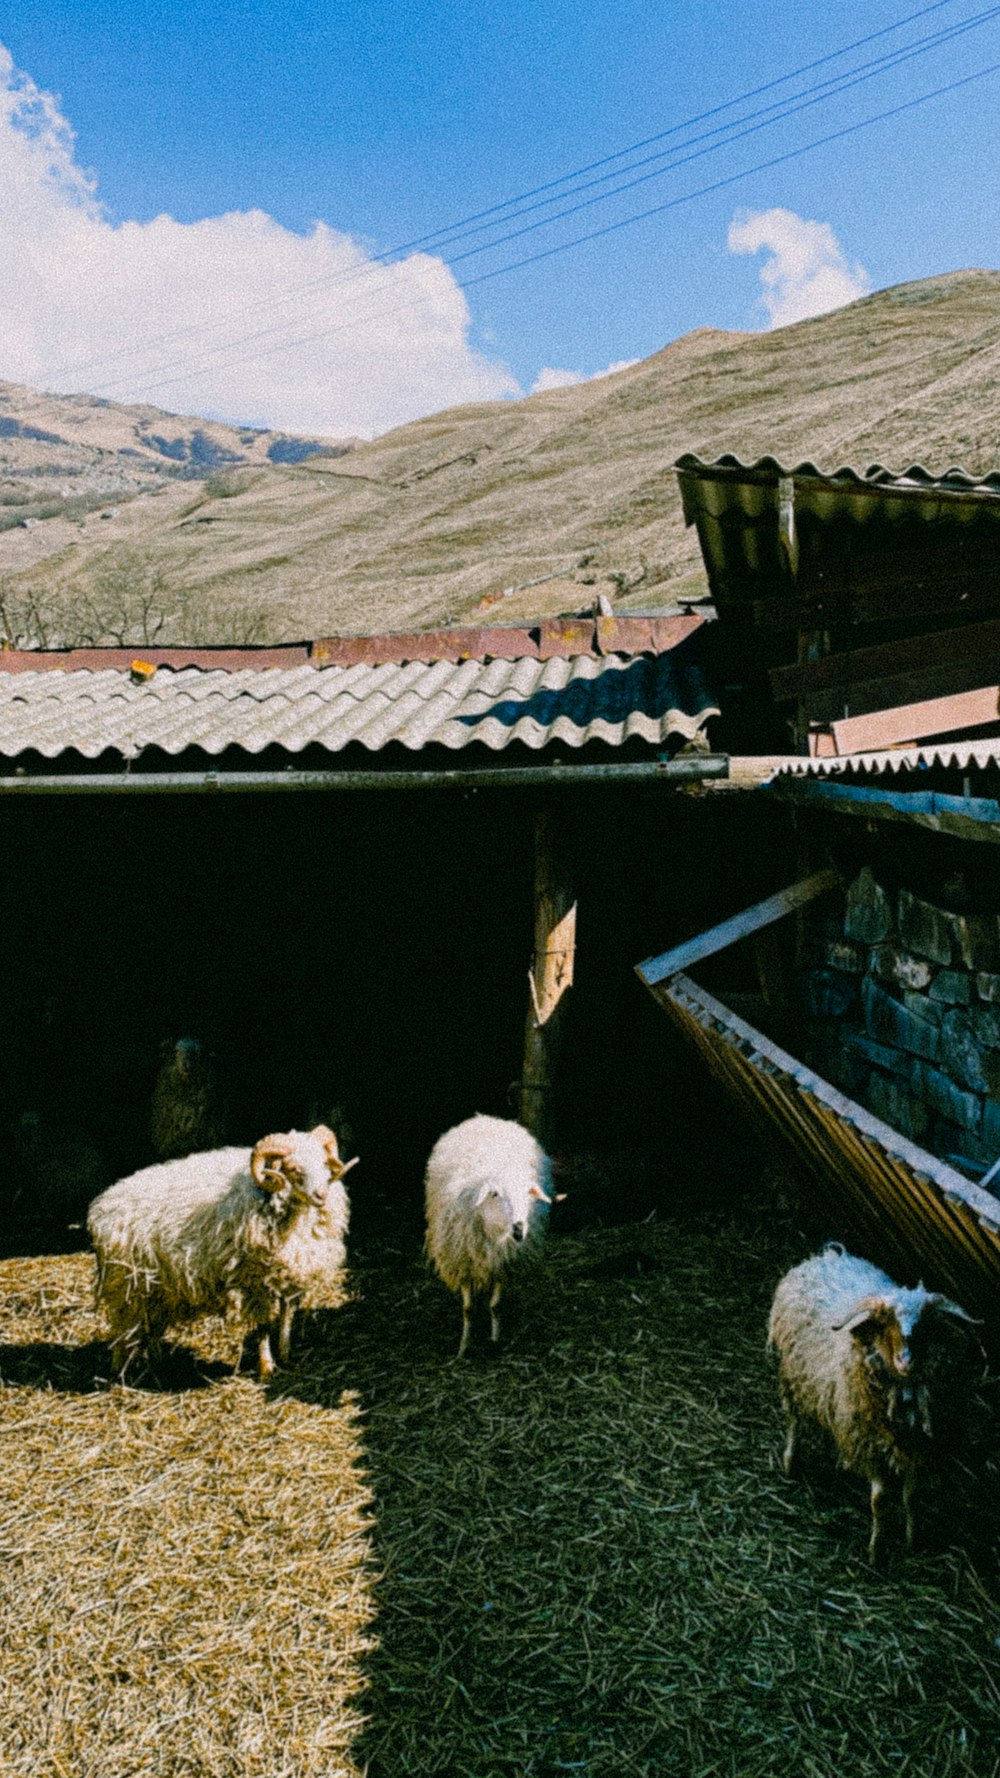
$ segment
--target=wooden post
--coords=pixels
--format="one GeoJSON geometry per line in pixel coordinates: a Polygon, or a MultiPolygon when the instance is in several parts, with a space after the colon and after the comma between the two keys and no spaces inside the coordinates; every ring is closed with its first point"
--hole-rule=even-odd
{"type": "Polygon", "coordinates": [[[564,1030],[568,990],[573,982],[576,926],[576,902],[556,843],[557,823],[551,808],[543,808],[536,814],[535,837],[534,951],[530,969],[519,1114],[520,1120],[545,1148],[553,1139],[553,1092],[558,1054],[564,1030]]]}

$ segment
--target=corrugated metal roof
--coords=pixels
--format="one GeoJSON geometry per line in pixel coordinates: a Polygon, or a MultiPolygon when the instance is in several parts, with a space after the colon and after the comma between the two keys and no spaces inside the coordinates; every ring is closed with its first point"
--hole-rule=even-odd
{"type": "Polygon", "coordinates": [[[898,473],[876,463],[861,471],[847,465],[826,473],[809,460],[787,467],[768,454],[747,464],[731,453],[710,462],[688,452],[676,461],[687,523],[693,523],[701,512],[717,517],[738,513],[753,522],[775,507],[779,480],[794,480],[797,511],[807,511],[822,519],[848,518],[856,522],[897,518],[932,520],[940,514],[1000,517],[1000,470],[978,478],[955,466],[937,476],[918,463],[898,473]]]}
{"type": "Polygon", "coordinates": [[[696,525],[710,585],[722,612],[745,599],[787,593],[793,537],[803,529],[834,526],[870,536],[890,527],[909,527],[915,522],[979,536],[985,526],[992,540],[1000,515],[1000,471],[977,478],[956,467],[936,476],[918,464],[896,473],[876,463],[861,473],[848,465],[827,473],[808,460],[787,468],[770,455],[747,464],[729,453],[710,463],[690,453],[675,461],[686,523],[696,525]],[[783,498],[790,490],[794,515],[786,514],[784,532],[779,521],[783,498]]]}
{"type": "Polygon", "coordinates": [[[668,653],[627,658],[621,655],[419,662],[397,664],[222,670],[186,666],[174,671],[161,668],[143,682],[123,669],[0,673],[0,757],[11,759],[31,750],[50,760],[71,751],[93,760],[110,749],[131,760],[152,747],[174,757],[192,748],[214,757],[233,747],[253,756],[273,746],[295,755],[314,745],[336,754],[354,742],[374,753],[395,742],[413,752],[434,745],[457,751],[477,742],[495,753],[516,742],[536,753],[554,741],[575,749],[595,740],[619,747],[634,737],[661,747],[671,738],[691,739],[718,709],[705,680],[697,647],[691,638],[668,653]]]}
{"type": "Polygon", "coordinates": [[[977,740],[955,739],[918,747],[899,748],[831,757],[787,756],[780,761],[774,775],[827,776],[847,773],[873,777],[885,773],[896,775],[935,766],[966,770],[1000,765],[1000,736],[977,740]]]}

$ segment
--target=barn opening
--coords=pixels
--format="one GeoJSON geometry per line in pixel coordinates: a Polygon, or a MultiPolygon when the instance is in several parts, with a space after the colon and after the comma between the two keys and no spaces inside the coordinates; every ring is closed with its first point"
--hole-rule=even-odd
{"type": "MultiPolygon", "coordinates": [[[[0,1086],[0,1118],[23,1146],[24,1121],[89,1142],[110,1179],[150,1161],[150,1099],[164,1045],[197,1036],[215,1058],[226,1108],[226,1139],[250,1143],[268,1130],[343,1117],[362,1163],[351,1177],[357,1229],[391,1218],[408,1235],[420,1225],[422,1165],[437,1134],[474,1110],[516,1116],[529,1002],[536,818],[547,807],[578,906],[575,971],[553,1096],[554,1140],[577,1178],[562,1215],[571,1223],[631,1220],[683,1196],[691,1145],[725,1141],[732,1114],[634,978],[635,960],[704,926],[773,883],[775,845],[785,844],[786,813],[750,817],[745,800],[607,785],[557,788],[168,795],[11,796],[4,800],[5,859],[0,904],[8,963],[0,1086]]],[[[47,1207],[31,1190],[30,1165],[8,1187],[6,1251],[81,1244],[80,1220],[97,1181],[47,1207]]]]}

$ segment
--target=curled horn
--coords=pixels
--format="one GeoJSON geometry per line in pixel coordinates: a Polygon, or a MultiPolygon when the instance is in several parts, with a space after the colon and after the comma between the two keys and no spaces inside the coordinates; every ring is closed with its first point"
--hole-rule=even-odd
{"type": "Polygon", "coordinates": [[[323,1148],[329,1174],[332,1181],[337,1181],[352,1167],[357,1164],[358,1156],[354,1157],[345,1163],[340,1159],[338,1140],[334,1131],[328,1126],[321,1124],[313,1128],[310,1134],[323,1148]]]}
{"type": "Polygon", "coordinates": [[[269,1135],[259,1140],[251,1154],[250,1171],[255,1184],[264,1191],[275,1192],[287,1183],[283,1174],[280,1163],[292,1154],[294,1145],[287,1136],[269,1135]],[[278,1165],[267,1164],[277,1161],[278,1165]]]}

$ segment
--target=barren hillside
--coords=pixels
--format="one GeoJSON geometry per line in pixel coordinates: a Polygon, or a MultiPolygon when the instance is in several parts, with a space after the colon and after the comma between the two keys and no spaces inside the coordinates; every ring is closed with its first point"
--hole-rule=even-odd
{"type": "Polygon", "coordinates": [[[814,460],[823,468],[882,463],[986,471],[1000,464],[1000,271],[967,271],[891,288],[823,317],[767,334],[729,334],[701,328],[619,374],[515,402],[451,409],[344,452],[276,463],[297,448],[278,437],[74,398],[41,396],[0,384],[0,409],[20,422],[20,434],[0,433],[0,500],[44,485],[56,488],[54,514],[0,531],[0,582],[8,629],[43,640],[120,639],[162,641],[277,640],[329,633],[426,626],[488,615],[492,621],[576,608],[604,590],[624,610],[662,610],[703,587],[696,539],[684,530],[671,462],[683,451],[814,460]],[[121,476],[92,511],[72,497],[85,478],[59,475],[74,451],[97,450],[88,475],[121,476]],[[184,458],[164,459],[156,439],[186,441],[184,458]]]}

